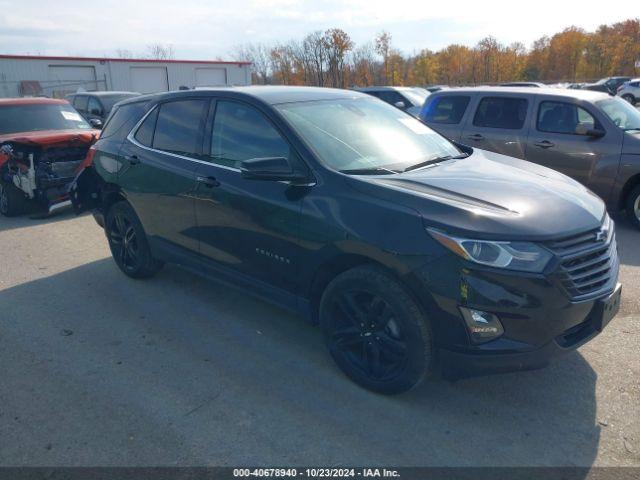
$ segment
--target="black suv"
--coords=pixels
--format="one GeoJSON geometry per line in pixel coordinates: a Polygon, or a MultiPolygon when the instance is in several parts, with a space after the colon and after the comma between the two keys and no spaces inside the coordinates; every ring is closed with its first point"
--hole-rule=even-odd
{"type": "Polygon", "coordinates": [[[542,367],[554,356],[575,349],[599,333],[618,311],[620,291],[614,227],[601,200],[578,183],[554,171],[524,161],[452,143],[412,117],[379,100],[354,91],[298,87],[247,87],[177,92],[135,98],[119,104],[87,158],[93,163],[78,177],[71,194],[77,210],[92,209],[99,224],[104,227],[116,264],[130,278],[154,276],[167,261],[214,277],[300,313],[322,327],[330,353],[343,371],[360,385],[382,393],[405,392],[435,370],[449,378],[542,367]]]}
{"type": "Polygon", "coordinates": [[[139,93],[122,91],[98,91],[94,92],[81,92],[67,95],[66,98],[87,121],[95,128],[101,128],[105,120],[109,115],[114,105],[119,101],[141,95],[139,93]]]}

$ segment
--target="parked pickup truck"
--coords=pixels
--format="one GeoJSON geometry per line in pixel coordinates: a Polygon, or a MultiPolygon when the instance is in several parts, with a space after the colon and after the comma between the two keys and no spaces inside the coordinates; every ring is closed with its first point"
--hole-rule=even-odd
{"type": "Polygon", "coordinates": [[[640,112],[622,99],[598,92],[579,90],[540,88],[479,87],[440,91],[428,97],[420,113],[420,119],[436,131],[456,142],[526,160],[557,170],[579,181],[605,200],[611,211],[625,210],[634,225],[640,229],[640,112]]]}

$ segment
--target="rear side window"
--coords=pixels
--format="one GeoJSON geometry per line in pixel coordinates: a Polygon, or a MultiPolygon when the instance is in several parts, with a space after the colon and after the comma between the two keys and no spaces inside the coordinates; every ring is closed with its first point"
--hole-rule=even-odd
{"type": "Polygon", "coordinates": [[[125,137],[143,115],[145,109],[142,101],[121,106],[111,113],[103,129],[100,134],[100,139],[111,137],[117,135],[121,137],[125,137]]]}
{"type": "Polygon", "coordinates": [[[423,119],[427,122],[443,124],[458,124],[462,119],[470,100],[470,96],[455,95],[439,96],[427,104],[424,111],[423,119]]]}
{"type": "Polygon", "coordinates": [[[148,147],[151,147],[153,143],[153,137],[156,125],[158,114],[158,110],[156,107],[145,119],[138,129],[135,135],[135,139],[141,144],[148,147]]]}
{"type": "Polygon", "coordinates": [[[528,103],[526,99],[521,98],[503,97],[485,97],[480,102],[474,117],[473,125],[480,127],[506,129],[521,129],[524,124],[526,116],[528,103]]]}
{"type": "Polygon", "coordinates": [[[570,103],[545,101],[541,103],[538,110],[537,123],[537,130],[544,132],[568,134],[578,134],[578,125],[582,130],[598,128],[599,125],[591,114],[582,108],[570,103]]]}
{"type": "Polygon", "coordinates": [[[289,159],[290,150],[289,146],[272,124],[263,114],[254,108],[240,103],[219,100],[216,109],[212,134],[211,151],[212,161],[222,165],[239,168],[241,161],[253,158],[274,157],[283,157],[289,159]]]}
{"type": "Polygon", "coordinates": [[[160,105],[153,141],[153,147],[160,150],[183,155],[197,155],[201,151],[202,133],[208,101],[201,99],[171,101],[160,105]]]}

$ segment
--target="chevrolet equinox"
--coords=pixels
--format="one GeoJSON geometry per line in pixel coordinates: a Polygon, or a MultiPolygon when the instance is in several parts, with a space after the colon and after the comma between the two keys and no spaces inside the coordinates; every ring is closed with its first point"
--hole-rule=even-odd
{"type": "Polygon", "coordinates": [[[128,277],[143,278],[155,275],[166,261],[239,287],[299,313],[321,326],[331,356],[348,377],[365,388],[388,394],[406,391],[434,372],[450,378],[544,367],[552,358],[581,346],[600,332],[619,309],[618,261],[614,227],[601,200],[582,185],[555,171],[522,160],[450,142],[413,117],[371,96],[347,90],[299,87],[244,87],[174,92],[129,99],[116,106],[70,192],[76,211],[90,209],[105,232],[116,264],[128,277]]]}

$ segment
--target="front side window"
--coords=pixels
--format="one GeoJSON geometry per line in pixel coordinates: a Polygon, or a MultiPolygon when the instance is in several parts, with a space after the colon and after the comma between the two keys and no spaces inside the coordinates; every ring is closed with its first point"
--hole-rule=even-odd
{"type": "Polygon", "coordinates": [[[502,97],[485,97],[480,102],[474,117],[473,125],[480,127],[517,130],[523,127],[527,111],[527,100],[522,98],[502,97]]]}
{"type": "Polygon", "coordinates": [[[596,128],[597,123],[593,116],[584,109],[574,104],[562,102],[543,101],[539,106],[537,120],[537,130],[543,132],[567,134],[584,134],[585,131],[596,128]]]}
{"type": "Polygon", "coordinates": [[[422,162],[457,156],[462,154],[453,144],[416,119],[400,111],[393,106],[364,97],[354,99],[313,101],[282,104],[276,106],[290,124],[315,152],[321,162],[335,170],[386,169],[402,169],[422,162]]]}
{"type": "Polygon", "coordinates": [[[438,97],[428,104],[424,113],[421,117],[427,122],[442,124],[458,124],[462,119],[470,100],[470,96],[452,95],[438,97]]]}
{"type": "Polygon", "coordinates": [[[254,108],[244,104],[230,101],[218,101],[216,108],[211,143],[211,159],[215,163],[239,169],[241,161],[255,158],[280,157],[289,159],[290,153],[290,148],[287,142],[264,115],[254,108]]]}
{"type": "Polygon", "coordinates": [[[12,105],[0,106],[0,134],[5,134],[49,130],[84,129],[88,129],[92,128],[88,124],[70,104],[66,103],[62,104],[34,104],[12,105]]]}
{"type": "Polygon", "coordinates": [[[153,148],[181,155],[198,155],[201,150],[203,124],[209,101],[202,99],[190,99],[188,100],[171,101],[160,105],[153,140],[153,148]]]}
{"type": "Polygon", "coordinates": [[[640,111],[627,102],[619,98],[612,98],[596,102],[597,105],[617,127],[625,131],[640,130],[640,111]]]}
{"type": "Polygon", "coordinates": [[[102,107],[100,103],[97,99],[93,97],[89,97],[87,109],[88,112],[93,115],[102,115],[102,107]]]}
{"type": "Polygon", "coordinates": [[[81,112],[87,112],[88,98],[86,95],[80,95],[75,97],[73,104],[76,109],[81,112]]]}

